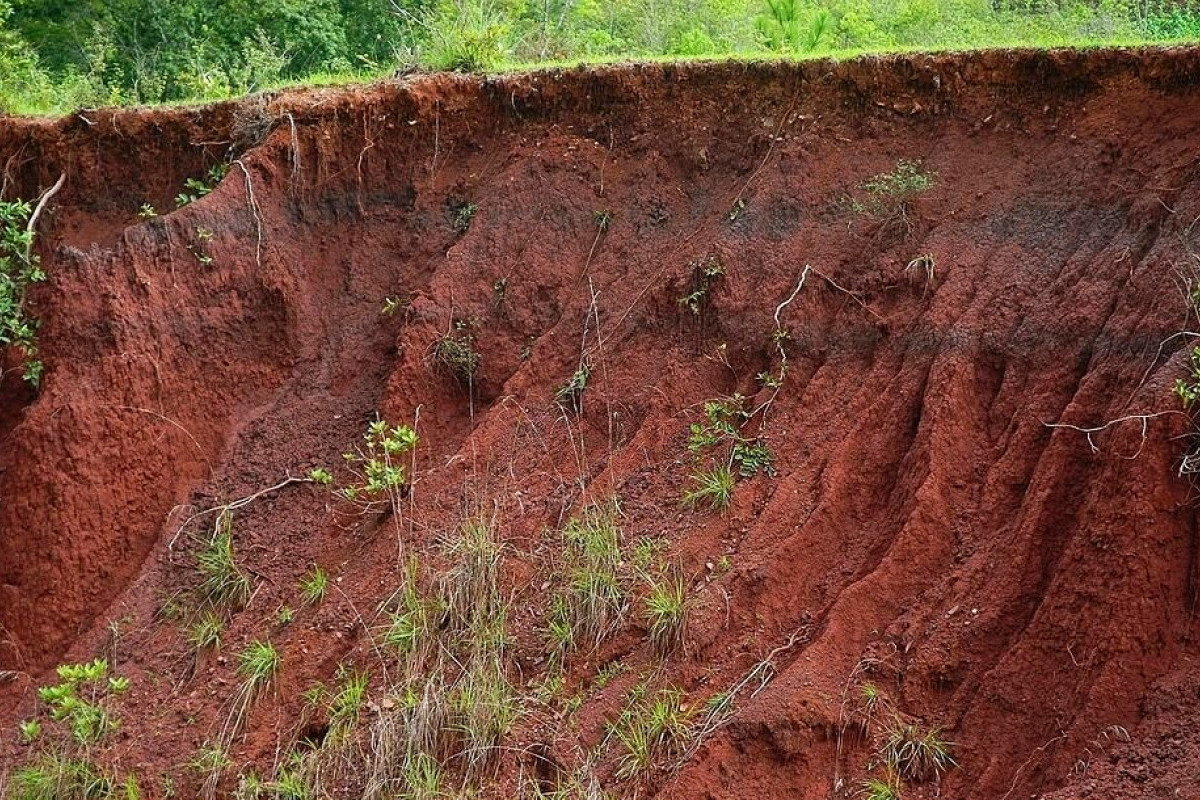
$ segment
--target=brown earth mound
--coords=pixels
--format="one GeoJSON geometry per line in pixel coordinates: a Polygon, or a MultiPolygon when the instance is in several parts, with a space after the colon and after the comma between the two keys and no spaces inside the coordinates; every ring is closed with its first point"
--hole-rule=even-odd
{"type": "MultiPolygon", "coordinates": [[[[906,56],[844,63],[627,66],[485,79],[431,75],[352,91],[301,91],[201,109],[89,111],[56,121],[0,120],[4,198],[33,197],[67,174],[39,227],[48,281],[34,296],[46,376],[36,394],[9,372],[0,402],[0,671],[0,774],[31,761],[42,744],[21,745],[16,722],[36,716],[54,730],[36,693],[56,664],[105,657],[132,685],[112,706],[122,725],[89,755],[117,773],[137,772],[145,797],[232,793],[249,770],[278,774],[299,742],[317,753],[332,721],[304,693],[347,663],[370,673],[370,697],[350,753],[319,778],[327,796],[418,796],[413,775],[394,776],[381,743],[414,683],[383,632],[405,582],[446,588],[458,551],[445,540],[482,513],[500,541],[498,586],[509,632],[500,668],[517,714],[478,761],[460,744],[440,748],[443,787],[479,786],[482,796],[601,796],[749,798],[858,796],[869,777],[901,784],[905,798],[1200,797],[1196,496],[1179,466],[1193,428],[1171,386],[1186,373],[1200,211],[1200,50],[906,56]],[[316,482],[293,481],[233,509],[229,529],[253,595],[228,610],[220,648],[193,652],[183,632],[198,612],[196,560],[221,506],[325,467],[339,488],[352,478],[341,457],[377,415],[420,434],[395,505],[361,507],[316,482]],[[546,633],[571,580],[560,531],[615,496],[622,545],[615,631],[567,653],[559,685],[546,633]],[[230,764],[207,774],[193,762],[228,726],[241,651],[254,639],[274,642],[282,664],[229,743],[230,764]],[[637,760],[628,710],[657,696],[685,722],[637,760]],[[652,629],[645,596],[681,579],[688,611],[681,647],[652,629]],[[745,395],[730,424],[740,437],[689,449],[690,425],[706,423],[705,401],[745,395]],[[729,508],[682,507],[696,472],[733,463],[729,508]],[[888,737],[910,734],[949,745],[946,769],[886,755],[888,737]],[[211,194],[168,214],[185,181],[228,159],[233,167],[211,194]],[[296,586],[314,564],[332,576],[323,601],[305,604],[296,586]]],[[[444,612],[436,649],[456,623],[444,612]]]]}

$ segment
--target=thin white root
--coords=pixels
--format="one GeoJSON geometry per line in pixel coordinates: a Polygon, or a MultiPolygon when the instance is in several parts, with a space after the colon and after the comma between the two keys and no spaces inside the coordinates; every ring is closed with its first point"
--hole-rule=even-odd
{"type": "Polygon", "coordinates": [[[1141,442],[1136,452],[1130,456],[1121,456],[1129,460],[1136,459],[1144,447],[1147,436],[1148,421],[1159,417],[1184,413],[1179,411],[1171,410],[1154,413],[1124,416],[1094,427],[1084,427],[1066,423],[1053,423],[1043,422],[1044,426],[1051,428],[1064,428],[1077,431],[1085,434],[1089,447],[1094,454],[1098,454],[1102,451],[1093,438],[1094,435],[1118,424],[1129,421],[1138,420],[1141,424],[1141,442]]]}
{"type": "Polygon", "coordinates": [[[261,212],[255,197],[251,175],[241,159],[237,159],[234,163],[241,168],[244,173],[250,209],[256,223],[257,234],[256,249],[256,266],[260,271],[262,267],[261,255],[263,238],[263,226],[261,212]]]}

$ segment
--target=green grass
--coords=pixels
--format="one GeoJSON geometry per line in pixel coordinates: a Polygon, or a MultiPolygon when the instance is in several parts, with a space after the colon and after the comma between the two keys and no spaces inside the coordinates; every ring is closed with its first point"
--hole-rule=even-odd
{"type": "Polygon", "coordinates": [[[14,37],[0,56],[7,80],[0,88],[0,107],[15,113],[60,113],[83,107],[165,101],[169,104],[226,99],[252,90],[271,91],[300,85],[335,86],[388,77],[398,64],[491,73],[622,61],[850,57],[862,54],[1012,47],[1086,47],[1194,41],[1200,36],[1200,13],[1183,4],[1160,2],[1065,0],[1036,9],[994,9],[987,0],[773,0],[735,0],[699,4],[668,0],[650,6],[630,0],[609,0],[601,9],[593,4],[569,4],[560,9],[535,3],[499,4],[465,0],[454,5],[429,4],[414,23],[370,8],[317,13],[308,27],[285,22],[291,29],[254,30],[260,17],[210,19],[199,3],[180,0],[180,24],[161,42],[155,24],[133,18],[134,10],[103,15],[87,8],[69,29],[36,4],[21,3],[11,33],[1,18],[0,31],[14,37]],[[297,36],[310,37],[303,60],[286,43],[297,36]],[[377,32],[369,44],[346,34],[365,27],[377,32]],[[20,41],[18,32],[45,37],[44,41],[20,41]]]}
{"type": "Polygon", "coordinates": [[[666,655],[683,647],[686,629],[688,608],[685,582],[681,574],[676,573],[659,579],[651,579],[650,590],[645,602],[645,616],[649,626],[649,638],[659,653],[666,655]]]}
{"type": "Polygon", "coordinates": [[[628,593],[623,576],[623,558],[616,500],[588,507],[582,514],[569,520],[562,533],[563,551],[562,573],[566,586],[552,601],[548,627],[552,652],[561,655],[576,648],[597,646],[623,623],[628,607],[628,593]]]}
{"type": "Polygon", "coordinates": [[[886,780],[878,778],[872,778],[864,781],[860,796],[866,800],[901,800],[900,788],[894,780],[886,780]]]}
{"type": "Polygon", "coordinates": [[[328,574],[319,566],[315,565],[302,578],[300,582],[300,592],[306,604],[311,605],[319,605],[325,598],[328,588],[328,574]]]}
{"type": "Polygon", "coordinates": [[[885,763],[895,772],[903,778],[920,781],[938,778],[948,769],[957,765],[951,755],[951,744],[943,739],[938,728],[923,729],[915,724],[897,721],[888,732],[881,754],[885,763]]]}
{"type": "Polygon", "coordinates": [[[688,738],[691,726],[691,716],[684,706],[683,693],[676,689],[663,689],[650,698],[635,692],[630,704],[623,711],[612,730],[624,751],[618,759],[616,775],[620,779],[636,778],[654,766],[658,758],[680,751],[688,738]]]}
{"type": "Polygon", "coordinates": [[[211,610],[207,609],[200,613],[199,617],[186,630],[187,639],[193,650],[200,651],[219,648],[222,635],[224,631],[224,621],[211,610]]]}
{"type": "Polygon", "coordinates": [[[237,672],[254,691],[258,691],[266,685],[276,673],[280,665],[280,657],[277,651],[271,643],[258,640],[253,640],[238,656],[237,672]]]}
{"type": "Polygon", "coordinates": [[[705,505],[711,509],[720,511],[726,509],[730,504],[736,480],[734,472],[727,466],[716,466],[710,469],[698,469],[690,475],[691,488],[686,491],[683,497],[683,503],[687,508],[695,509],[705,505]]]}
{"type": "Polygon", "coordinates": [[[235,547],[233,542],[232,513],[222,512],[212,537],[197,554],[197,567],[201,577],[201,582],[198,590],[203,599],[215,606],[228,608],[232,610],[241,610],[249,601],[251,593],[250,579],[237,563],[235,547]]]}

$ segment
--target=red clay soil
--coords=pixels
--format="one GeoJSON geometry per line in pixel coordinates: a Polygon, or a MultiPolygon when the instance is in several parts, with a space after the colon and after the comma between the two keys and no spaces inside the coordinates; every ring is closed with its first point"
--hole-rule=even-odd
{"type": "MultiPolygon", "coordinates": [[[[200,778],[185,765],[222,725],[242,646],[268,636],[283,656],[274,688],[255,705],[220,791],[251,767],[267,774],[305,731],[303,690],[351,662],[371,671],[372,716],[390,707],[377,611],[403,581],[397,547],[422,554],[476,510],[489,509],[503,538],[517,686],[544,679],[547,573],[564,519],[615,493],[625,543],[662,536],[690,584],[686,649],[659,659],[635,601],[622,633],[570,661],[566,687],[584,699],[578,709],[528,707],[483,785],[483,795],[530,796],[520,778],[533,773],[546,791],[602,742],[593,773],[613,796],[689,798],[849,798],[881,770],[862,686],[876,686],[882,715],[941,731],[957,763],[938,780],[905,780],[905,798],[1200,798],[1196,493],[1179,469],[1193,426],[1171,388],[1187,372],[1189,311],[1183,288],[1200,249],[1200,49],[900,56],[843,63],[621,66],[488,78],[425,75],[353,90],[305,90],[199,109],[88,111],[58,120],[0,120],[4,198],[34,198],[65,172],[67,181],[38,226],[48,280],[34,295],[46,376],[36,394],[9,372],[0,402],[0,670],[16,673],[0,684],[0,775],[33,757],[16,735],[56,664],[105,656],[133,685],[116,707],[123,728],[94,757],[115,771],[137,771],[145,797],[197,796],[200,778]],[[323,487],[301,482],[264,495],[234,514],[234,542],[256,588],[249,605],[231,618],[219,654],[194,659],[172,611],[196,583],[194,545],[213,518],[183,526],[190,516],[324,466],[342,478],[341,456],[377,414],[419,430],[413,486],[400,518],[359,514],[323,487]],[[735,696],[732,716],[683,759],[664,757],[636,779],[616,775],[621,749],[605,731],[638,679],[682,689],[689,710],[738,682],[769,654],[772,667],[735,696]],[[706,400],[741,392],[759,412],[746,426],[770,446],[776,473],[739,480],[726,513],[680,507],[696,463],[686,439],[706,400]],[[935,181],[904,203],[873,205],[863,181],[913,160],[935,181]],[[482,357],[469,391],[437,365],[431,348],[457,322],[482,357]],[[211,195],[168,214],[185,180],[231,158],[234,166],[211,195]],[[295,587],[314,562],[335,576],[324,603],[305,606],[295,587]],[[555,397],[585,356],[591,370],[579,414],[555,397]],[[722,265],[693,314],[679,299],[699,287],[702,264],[722,265]],[[610,683],[596,682],[596,668],[616,661],[626,668],[610,683]],[[779,372],[783,352],[788,368],[778,392],[755,377],[779,372]],[[380,314],[386,297],[404,300],[396,314],[380,314]],[[138,219],[147,201],[163,215],[138,219]]],[[[359,796],[363,777],[352,772],[330,796],[359,796]]]]}

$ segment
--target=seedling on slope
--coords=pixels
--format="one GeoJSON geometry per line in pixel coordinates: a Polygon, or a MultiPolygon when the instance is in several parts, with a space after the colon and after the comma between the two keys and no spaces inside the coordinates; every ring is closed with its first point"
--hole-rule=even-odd
{"type": "Polygon", "coordinates": [[[677,300],[680,306],[686,308],[694,315],[700,315],[709,302],[711,289],[716,282],[724,276],[725,270],[717,257],[711,255],[692,264],[693,274],[689,291],[677,300]]]}
{"type": "Polygon", "coordinates": [[[568,383],[556,390],[555,395],[556,401],[578,414],[582,412],[583,395],[588,383],[590,375],[590,366],[586,363],[582,363],[572,376],[568,383]]]}
{"type": "Polygon", "coordinates": [[[314,565],[306,575],[301,579],[300,586],[301,595],[307,605],[318,605],[323,601],[328,589],[328,575],[319,565],[314,565]]]}
{"type": "Polygon", "coordinates": [[[226,510],[220,512],[213,536],[197,555],[197,564],[201,577],[199,591],[203,599],[215,606],[228,608],[232,610],[241,610],[248,603],[251,592],[250,580],[237,564],[232,534],[232,513],[226,510]]]}
{"type": "Polygon", "coordinates": [[[687,596],[685,583],[681,574],[673,571],[673,574],[660,578],[652,578],[650,582],[650,590],[645,602],[645,614],[649,627],[649,637],[658,652],[664,656],[675,651],[683,646],[687,622],[687,596]]]}
{"type": "Polygon", "coordinates": [[[211,193],[216,186],[225,176],[229,171],[231,165],[222,163],[212,166],[204,179],[187,178],[185,182],[184,190],[178,194],[175,201],[178,208],[190,204],[211,193]]]}
{"type": "Polygon", "coordinates": [[[461,234],[466,232],[469,228],[473,219],[477,212],[478,208],[474,203],[466,202],[451,203],[450,210],[452,225],[455,231],[461,234]]]}
{"type": "Polygon", "coordinates": [[[922,729],[915,724],[897,720],[888,733],[881,754],[885,763],[903,778],[918,781],[940,778],[941,774],[956,764],[950,753],[951,744],[941,738],[938,728],[922,729]]]}
{"type": "Polygon", "coordinates": [[[474,337],[468,324],[462,321],[456,321],[451,332],[446,333],[434,343],[432,350],[434,362],[462,384],[471,385],[480,365],[481,357],[474,347],[474,337]]]}
{"type": "Polygon", "coordinates": [[[736,480],[733,472],[726,466],[721,465],[708,469],[698,469],[689,476],[693,487],[686,491],[683,497],[683,504],[692,510],[706,504],[712,510],[724,510],[729,506],[736,480]]]}
{"type": "Polygon", "coordinates": [[[205,609],[193,623],[187,629],[187,640],[194,650],[199,651],[219,648],[221,636],[224,630],[224,622],[210,609],[205,609]]]}

